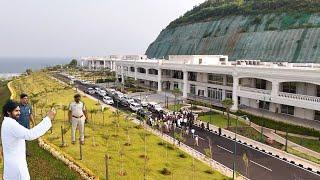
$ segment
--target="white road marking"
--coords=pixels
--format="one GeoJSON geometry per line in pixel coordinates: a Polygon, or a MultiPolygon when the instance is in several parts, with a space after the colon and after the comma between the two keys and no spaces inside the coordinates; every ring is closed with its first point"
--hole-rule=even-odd
{"type": "Polygon", "coordinates": [[[267,170],[272,172],[272,170],[271,169],[264,166],[258,163],[251,160],[250,161],[250,162],[263,168],[267,170]]]}
{"type": "Polygon", "coordinates": [[[217,145],[217,147],[222,149],[232,154],[233,154],[233,152],[221,146],[217,145]]]}

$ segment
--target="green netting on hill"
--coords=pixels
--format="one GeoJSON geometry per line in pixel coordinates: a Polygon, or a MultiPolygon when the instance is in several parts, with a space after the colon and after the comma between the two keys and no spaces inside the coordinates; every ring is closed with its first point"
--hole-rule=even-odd
{"type": "Polygon", "coordinates": [[[185,54],[222,54],[229,55],[230,60],[245,59],[259,59],[265,61],[311,62],[316,62],[320,63],[320,13],[305,13],[293,14],[283,13],[281,14],[272,14],[245,16],[231,16],[206,22],[202,22],[170,28],[163,30],[155,41],[149,47],[145,53],[150,57],[160,58],[168,55],[185,54]]]}

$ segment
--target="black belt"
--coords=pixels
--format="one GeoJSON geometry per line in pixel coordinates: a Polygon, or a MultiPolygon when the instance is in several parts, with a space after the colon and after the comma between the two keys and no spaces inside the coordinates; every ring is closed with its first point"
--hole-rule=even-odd
{"type": "Polygon", "coordinates": [[[72,115],[72,117],[76,118],[80,118],[84,116],[83,115],[79,116],[80,117],[72,115]]]}

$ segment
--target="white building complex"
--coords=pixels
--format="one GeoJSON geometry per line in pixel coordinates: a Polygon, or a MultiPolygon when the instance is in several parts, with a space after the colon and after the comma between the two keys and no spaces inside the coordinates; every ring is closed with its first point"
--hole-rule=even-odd
{"type": "Polygon", "coordinates": [[[261,115],[278,120],[287,121],[316,129],[320,129],[320,64],[308,63],[310,64],[278,62],[262,62],[259,60],[246,60],[228,61],[228,56],[218,55],[175,55],[169,56],[168,60],[164,59],[149,59],[144,55],[130,55],[120,56],[113,55],[104,57],[94,57],[82,58],[80,64],[92,69],[108,68],[115,72],[122,83],[127,78],[133,78],[143,85],[160,92],[179,88],[183,93],[183,98],[201,101],[212,104],[216,106],[221,106],[221,101],[226,98],[232,98],[234,103],[233,111],[240,109],[257,115],[261,115]]]}

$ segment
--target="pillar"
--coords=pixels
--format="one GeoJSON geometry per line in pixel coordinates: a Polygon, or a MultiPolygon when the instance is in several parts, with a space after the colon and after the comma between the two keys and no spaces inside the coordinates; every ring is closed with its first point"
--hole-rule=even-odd
{"type": "Polygon", "coordinates": [[[231,107],[231,111],[235,112],[236,111],[238,110],[238,98],[237,93],[239,82],[239,78],[235,76],[233,76],[233,90],[232,94],[233,106],[231,107]]]}
{"type": "Polygon", "coordinates": [[[277,81],[272,81],[272,85],[271,96],[274,97],[278,96],[279,92],[279,82],[277,81]]]}
{"type": "Polygon", "coordinates": [[[158,69],[158,92],[161,92],[162,90],[162,85],[161,80],[162,76],[161,69],[158,69]]]}
{"type": "Polygon", "coordinates": [[[187,98],[187,88],[188,86],[187,87],[188,83],[187,85],[188,81],[188,72],[187,71],[183,71],[183,98],[187,98]]]}

